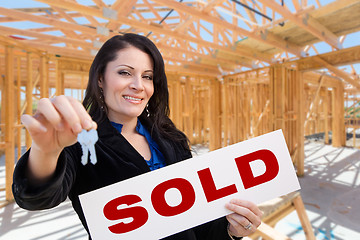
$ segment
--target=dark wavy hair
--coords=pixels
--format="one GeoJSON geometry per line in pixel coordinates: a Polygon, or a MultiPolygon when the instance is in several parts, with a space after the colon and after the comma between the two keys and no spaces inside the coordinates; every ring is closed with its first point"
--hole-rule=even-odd
{"type": "Polygon", "coordinates": [[[150,128],[150,132],[156,131],[162,136],[176,143],[180,143],[185,149],[189,149],[189,142],[185,134],[178,130],[169,118],[169,95],[168,91],[167,78],[165,73],[164,62],[161,54],[153,42],[146,37],[136,34],[128,33],[123,35],[117,35],[107,40],[99,50],[92,63],[89,73],[89,79],[83,103],[84,107],[88,110],[90,115],[98,124],[107,118],[107,107],[104,102],[101,90],[98,83],[101,78],[105,81],[104,76],[105,70],[108,63],[115,60],[119,50],[132,46],[142,51],[150,56],[153,62],[154,67],[153,72],[153,76],[154,92],[149,101],[148,109],[151,115],[148,118],[145,109],[139,117],[140,121],[150,128]]]}

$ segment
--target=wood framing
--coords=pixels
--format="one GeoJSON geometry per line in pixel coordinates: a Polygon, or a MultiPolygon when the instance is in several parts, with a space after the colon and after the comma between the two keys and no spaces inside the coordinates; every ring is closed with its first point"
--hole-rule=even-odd
{"type": "Polygon", "coordinates": [[[282,129],[285,137],[290,154],[297,169],[297,172],[300,176],[304,174],[304,158],[303,154],[304,150],[304,135],[303,128],[304,124],[302,115],[304,115],[303,110],[303,81],[297,69],[289,69],[284,66],[276,65],[270,69],[270,107],[270,129],[273,130],[282,129]]]}
{"type": "Polygon", "coordinates": [[[22,150],[31,147],[31,138],[21,124],[20,118],[23,113],[33,114],[40,98],[63,94],[75,96],[79,101],[83,100],[91,63],[95,55],[104,42],[112,36],[131,32],[146,36],[154,42],[164,58],[170,96],[170,117],[178,128],[186,133],[192,144],[203,144],[213,150],[278,129],[282,129],[298,175],[304,175],[304,136],[324,133],[325,142],[338,146],[345,146],[347,135],[352,134],[355,147],[356,130],[360,128],[360,77],[355,63],[360,63],[360,45],[344,48],[346,38],[360,31],[360,2],[356,0],[337,0],[327,4],[317,0],[315,5],[308,5],[308,1],[293,0],[285,2],[284,6],[273,0],[244,0],[240,1],[222,0],[195,1],[157,0],[152,1],[118,0],[108,5],[102,0],[93,0],[91,5],[71,0],[34,0],[43,7],[25,8],[8,8],[4,2],[0,3],[0,91],[1,95],[0,148],[6,155],[6,185],[0,188],[6,191],[6,201],[12,201],[11,184],[13,167],[22,150]],[[325,44],[326,52],[319,55],[317,43],[325,44]]]}
{"type": "Polygon", "coordinates": [[[5,199],[9,202],[12,198],[11,190],[12,178],[12,174],[14,167],[15,155],[14,151],[15,145],[14,133],[15,127],[15,119],[14,90],[14,49],[10,46],[6,46],[5,49],[6,54],[5,63],[6,61],[5,70],[5,77],[4,90],[5,100],[2,105],[5,109],[5,147],[5,176],[6,186],[5,188],[6,192],[5,199]]]}

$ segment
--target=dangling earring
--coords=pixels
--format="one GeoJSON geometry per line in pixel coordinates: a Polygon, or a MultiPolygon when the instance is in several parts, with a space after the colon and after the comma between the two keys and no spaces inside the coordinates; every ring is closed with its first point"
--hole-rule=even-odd
{"type": "Polygon", "coordinates": [[[104,103],[104,99],[103,95],[104,97],[103,90],[104,89],[100,88],[100,97],[99,98],[101,102],[101,106],[100,107],[102,111],[106,111],[104,109],[105,101],[104,103]]]}
{"type": "Polygon", "coordinates": [[[147,104],[145,109],[147,113],[147,117],[150,117],[150,113],[148,108],[149,104],[147,104]]]}

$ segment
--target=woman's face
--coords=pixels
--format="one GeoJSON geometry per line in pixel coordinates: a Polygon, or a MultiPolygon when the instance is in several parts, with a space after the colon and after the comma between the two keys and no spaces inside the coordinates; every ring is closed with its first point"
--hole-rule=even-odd
{"type": "Polygon", "coordinates": [[[117,52],[117,58],[113,61],[108,63],[105,69],[104,78],[99,81],[99,86],[103,89],[105,101],[108,108],[108,117],[110,121],[121,123],[133,120],[139,116],[143,111],[154,92],[153,77],[153,61],[149,55],[132,46],[130,46],[117,52]]]}

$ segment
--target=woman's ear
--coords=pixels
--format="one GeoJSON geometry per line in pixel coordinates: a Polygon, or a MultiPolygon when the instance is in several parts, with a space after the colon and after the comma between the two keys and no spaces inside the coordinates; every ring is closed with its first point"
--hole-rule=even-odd
{"type": "Polygon", "coordinates": [[[101,76],[98,81],[98,86],[101,88],[103,88],[103,80],[101,76]]]}

